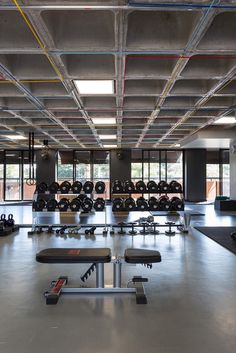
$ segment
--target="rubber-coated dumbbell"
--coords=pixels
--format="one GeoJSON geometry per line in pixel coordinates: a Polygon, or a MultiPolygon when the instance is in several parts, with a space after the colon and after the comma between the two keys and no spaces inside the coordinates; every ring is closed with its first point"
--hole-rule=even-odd
{"type": "Polygon", "coordinates": [[[102,198],[97,198],[95,201],[93,206],[96,211],[103,211],[105,207],[105,200],[102,198]]]}
{"type": "Polygon", "coordinates": [[[46,183],[44,182],[42,182],[37,185],[36,186],[36,191],[39,193],[45,193],[47,191],[48,187],[46,183]]]}
{"type": "Polygon", "coordinates": [[[57,200],[53,199],[49,199],[51,200],[48,200],[46,205],[47,211],[55,211],[56,207],[57,209],[58,204],[57,200]]]}
{"type": "Polygon", "coordinates": [[[144,222],[140,224],[142,225],[140,226],[144,227],[140,230],[140,234],[145,235],[149,233],[149,230],[147,229],[149,225],[148,223],[144,222]]]}
{"type": "Polygon", "coordinates": [[[97,194],[103,194],[105,191],[105,183],[102,181],[98,181],[95,185],[95,190],[97,194]]]}
{"type": "Polygon", "coordinates": [[[176,225],[175,224],[175,222],[167,222],[164,224],[168,225],[168,230],[165,231],[165,234],[168,236],[173,236],[175,235],[175,231],[172,230],[172,226],[176,225]]]}
{"type": "Polygon", "coordinates": [[[158,201],[160,206],[160,210],[163,211],[168,211],[170,207],[170,201],[168,196],[163,195],[163,196],[160,197],[158,201]]]}
{"type": "Polygon", "coordinates": [[[155,235],[159,234],[159,230],[156,229],[156,227],[160,224],[157,222],[153,222],[151,225],[152,229],[151,227],[150,233],[154,235],[155,235]]]}
{"type": "Polygon", "coordinates": [[[147,185],[147,189],[149,193],[156,193],[158,191],[158,187],[156,182],[152,180],[150,181],[148,181],[147,185]]]}
{"type": "Polygon", "coordinates": [[[178,197],[172,197],[170,201],[170,207],[169,207],[171,211],[176,211],[180,210],[179,211],[183,209],[183,201],[178,197]]]}
{"type": "Polygon", "coordinates": [[[122,210],[123,208],[123,200],[120,198],[115,198],[113,201],[112,210],[113,212],[122,210]]]}
{"type": "Polygon", "coordinates": [[[91,211],[93,207],[93,203],[92,199],[91,199],[87,197],[85,198],[84,198],[81,204],[81,207],[84,212],[89,212],[91,211]]]}
{"type": "Polygon", "coordinates": [[[60,187],[58,183],[54,181],[55,182],[53,182],[49,185],[48,189],[51,194],[56,194],[59,190],[60,187]]]}
{"type": "Polygon", "coordinates": [[[134,183],[130,180],[128,180],[124,182],[124,192],[129,193],[133,193],[135,192],[135,188],[134,183]]]}
{"type": "Polygon", "coordinates": [[[169,188],[171,192],[175,192],[180,193],[182,192],[182,187],[180,183],[175,180],[172,180],[169,185],[169,188]]]}
{"type": "Polygon", "coordinates": [[[86,181],[83,186],[83,191],[87,194],[91,194],[93,191],[93,186],[94,188],[93,182],[89,181],[86,181]]]}
{"type": "Polygon", "coordinates": [[[84,194],[81,194],[76,197],[81,201],[82,204],[82,201],[86,198],[88,197],[84,194]]]}
{"type": "Polygon", "coordinates": [[[71,183],[69,181],[65,181],[60,184],[60,189],[61,193],[67,194],[71,188],[71,183]]]}
{"type": "Polygon", "coordinates": [[[149,198],[148,202],[149,210],[154,211],[155,211],[159,209],[159,203],[156,197],[153,196],[149,198]]]}
{"type": "Polygon", "coordinates": [[[95,229],[96,231],[96,226],[92,226],[91,228],[85,230],[85,234],[88,235],[94,235],[95,229]]]}
{"type": "Polygon", "coordinates": [[[124,192],[123,185],[121,181],[119,180],[115,180],[113,184],[112,191],[112,193],[120,193],[124,192]]]}
{"type": "Polygon", "coordinates": [[[131,197],[130,197],[126,199],[125,198],[124,205],[125,210],[130,211],[134,210],[136,207],[135,200],[131,197]]]}
{"type": "Polygon", "coordinates": [[[80,199],[76,198],[74,198],[70,203],[69,208],[70,206],[71,211],[75,212],[79,211],[80,207],[81,207],[81,203],[80,199]]]}
{"type": "Polygon", "coordinates": [[[56,234],[64,234],[66,229],[69,227],[66,225],[62,226],[61,228],[57,229],[56,230],[56,234]]]}
{"type": "Polygon", "coordinates": [[[80,193],[82,189],[82,183],[80,181],[76,181],[72,184],[71,188],[73,193],[80,193]]]}
{"type": "Polygon", "coordinates": [[[163,192],[165,193],[169,191],[169,185],[166,181],[162,180],[158,183],[158,192],[163,193],[163,192]]]}
{"type": "Polygon", "coordinates": [[[44,208],[46,204],[45,200],[43,199],[39,199],[34,201],[33,202],[33,209],[36,211],[42,211],[44,208]]]}
{"type": "Polygon", "coordinates": [[[9,214],[7,219],[6,220],[6,226],[10,227],[14,227],[15,222],[13,216],[13,214],[9,214]]]}
{"type": "Polygon", "coordinates": [[[131,230],[129,232],[130,235],[136,235],[137,233],[137,232],[134,228],[137,223],[135,222],[130,222],[129,225],[131,226],[131,230]]]}
{"type": "Polygon", "coordinates": [[[146,192],[147,188],[146,190],[146,183],[145,185],[144,181],[141,180],[136,183],[136,188],[137,192],[142,193],[146,192]]]}
{"type": "Polygon", "coordinates": [[[122,222],[118,223],[118,224],[120,228],[120,230],[118,232],[119,235],[123,235],[126,234],[126,230],[125,232],[124,228],[126,224],[123,222],[122,222]]]}
{"type": "Polygon", "coordinates": [[[68,210],[69,206],[69,200],[66,198],[62,198],[58,203],[58,207],[61,212],[66,212],[68,210]]]}
{"type": "Polygon", "coordinates": [[[148,204],[146,200],[142,197],[139,197],[136,201],[137,207],[139,211],[143,211],[148,210],[148,204]]]}

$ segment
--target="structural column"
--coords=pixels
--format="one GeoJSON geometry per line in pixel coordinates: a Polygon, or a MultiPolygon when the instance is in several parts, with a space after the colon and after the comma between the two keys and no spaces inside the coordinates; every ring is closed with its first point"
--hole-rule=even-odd
{"type": "Polygon", "coordinates": [[[236,140],[232,140],[230,144],[230,197],[232,200],[236,200],[236,140]]]}

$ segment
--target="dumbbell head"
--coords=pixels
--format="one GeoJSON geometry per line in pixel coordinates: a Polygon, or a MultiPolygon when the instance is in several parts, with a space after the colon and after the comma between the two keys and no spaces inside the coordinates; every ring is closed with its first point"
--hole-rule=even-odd
{"type": "Polygon", "coordinates": [[[95,201],[93,206],[96,211],[103,211],[105,207],[105,200],[102,198],[97,198],[95,201]]]}
{"type": "Polygon", "coordinates": [[[158,183],[158,192],[164,192],[164,193],[169,191],[169,185],[166,181],[162,180],[158,183]]]}
{"type": "Polygon", "coordinates": [[[84,194],[81,194],[76,197],[82,202],[85,198],[86,198],[88,197],[84,194]]]}
{"type": "Polygon", "coordinates": [[[82,183],[80,181],[76,181],[72,184],[71,188],[74,194],[75,193],[80,193],[82,189],[82,183]]]}
{"type": "Polygon", "coordinates": [[[89,181],[86,181],[83,186],[83,191],[87,194],[91,194],[93,191],[93,186],[94,188],[93,182],[89,181]]]}
{"type": "Polygon", "coordinates": [[[115,180],[113,184],[112,191],[114,193],[122,193],[124,190],[122,182],[119,180],[115,180]]]}
{"type": "Polygon", "coordinates": [[[116,198],[113,200],[112,211],[116,212],[114,211],[119,211],[123,209],[123,200],[120,198],[116,198]]]}
{"type": "Polygon", "coordinates": [[[158,201],[160,206],[160,210],[164,211],[168,211],[170,207],[170,201],[168,196],[163,195],[163,196],[160,197],[158,201]]]}
{"type": "Polygon", "coordinates": [[[61,193],[67,194],[71,188],[71,183],[69,181],[65,181],[60,184],[60,189],[61,193]]]}
{"type": "Polygon", "coordinates": [[[152,196],[154,197],[150,197],[150,199],[148,201],[149,209],[152,211],[158,210],[159,208],[159,203],[156,197],[152,196]]]}
{"type": "Polygon", "coordinates": [[[136,188],[137,192],[144,193],[142,192],[146,192],[146,183],[145,185],[144,181],[141,180],[136,183],[136,188]]]}
{"type": "Polygon", "coordinates": [[[178,197],[172,197],[170,201],[170,210],[174,211],[178,211],[179,209],[179,211],[183,209],[183,200],[182,200],[178,197]]]}
{"type": "Polygon", "coordinates": [[[51,199],[47,201],[47,206],[46,204],[47,211],[55,211],[56,207],[57,209],[58,204],[57,200],[53,199],[51,199]]]}
{"type": "Polygon", "coordinates": [[[152,181],[148,181],[147,186],[147,188],[148,192],[152,193],[156,193],[158,190],[157,183],[155,181],[151,180],[152,181]]]}
{"type": "Polygon", "coordinates": [[[85,212],[89,212],[91,211],[93,207],[93,203],[92,199],[91,199],[87,197],[85,197],[82,202],[81,205],[82,210],[85,212]]]}
{"type": "Polygon", "coordinates": [[[180,193],[182,192],[182,187],[180,183],[175,180],[172,180],[169,185],[170,191],[180,193]]]}
{"type": "Polygon", "coordinates": [[[130,180],[128,180],[124,182],[124,192],[131,193],[133,193],[135,191],[135,187],[133,182],[130,180]]]}
{"type": "Polygon", "coordinates": [[[139,197],[136,201],[137,206],[138,210],[143,211],[148,210],[148,204],[146,200],[142,197],[139,197]]]}
{"type": "Polygon", "coordinates": [[[98,181],[95,186],[95,190],[97,194],[103,194],[105,191],[105,183],[102,181],[98,181]]]}
{"type": "Polygon", "coordinates": [[[70,206],[71,211],[75,212],[79,211],[81,204],[81,202],[79,198],[74,198],[70,203],[69,208],[70,206]]]}
{"type": "Polygon", "coordinates": [[[135,201],[133,198],[130,197],[128,198],[124,201],[124,204],[125,210],[129,211],[134,210],[136,206],[135,201]]]}
{"type": "Polygon", "coordinates": [[[53,182],[49,185],[48,189],[52,195],[53,194],[54,194],[58,192],[59,190],[59,185],[58,183],[54,181],[55,182],[53,182]]]}
{"type": "Polygon", "coordinates": [[[33,209],[36,211],[42,211],[44,208],[46,204],[45,200],[43,199],[39,199],[34,201],[33,202],[33,209]]]}
{"type": "Polygon", "coordinates": [[[58,203],[58,207],[60,211],[64,212],[68,210],[69,204],[69,200],[66,198],[62,198],[58,203]]]}
{"type": "Polygon", "coordinates": [[[44,193],[46,192],[48,188],[46,183],[44,182],[39,183],[36,187],[36,191],[39,193],[44,193]]]}
{"type": "Polygon", "coordinates": [[[10,227],[13,227],[15,223],[14,219],[13,218],[13,214],[9,214],[8,217],[8,219],[6,221],[6,225],[10,227]]]}

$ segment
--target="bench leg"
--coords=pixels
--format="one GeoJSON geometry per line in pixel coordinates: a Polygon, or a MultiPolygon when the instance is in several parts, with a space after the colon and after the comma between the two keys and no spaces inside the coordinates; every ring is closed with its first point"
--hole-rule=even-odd
{"type": "Polygon", "coordinates": [[[104,288],[104,263],[97,263],[96,266],[96,287],[99,288],[104,288]]]}
{"type": "Polygon", "coordinates": [[[120,288],[121,286],[121,270],[122,262],[121,264],[120,260],[118,260],[113,263],[113,287],[116,288],[120,288]]]}

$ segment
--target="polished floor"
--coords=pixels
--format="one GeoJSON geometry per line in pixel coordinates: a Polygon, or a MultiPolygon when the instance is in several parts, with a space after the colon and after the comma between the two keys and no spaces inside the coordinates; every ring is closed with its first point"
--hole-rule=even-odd
{"type": "MultiPolygon", "coordinates": [[[[22,228],[18,234],[0,238],[0,265],[1,271],[0,294],[0,353],[7,353],[116,353],[120,352],[143,353],[234,353],[236,345],[236,256],[199,232],[192,228],[188,235],[178,234],[171,238],[161,234],[157,236],[103,236],[97,233],[94,239],[86,239],[83,235],[79,239],[43,235],[28,237],[26,228],[22,228]],[[150,281],[146,286],[148,305],[136,305],[134,295],[75,295],[63,296],[57,306],[46,306],[42,292],[47,289],[50,281],[61,274],[70,276],[72,283],[76,283],[87,266],[38,264],[35,260],[35,254],[40,250],[47,247],[111,247],[114,254],[121,255],[126,247],[138,247],[160,250],[163,262],[154,265],[152,271],[142,266],[125,265],[123,269],[123,281],[124,285],[132,275],[148,276],[150,281]]],[[[195,207],[206,215],[192,217],[192,225],[236,225],[236,218],[234,214],[230,215],[215,212],[212,205],[195,207]]],[[[17,223],[32,223],[30,206],[2,206],[0,212],[13,213],[17,223]]],[[[108,264],[106,268],[106,281],[111,284],[112,276],[112,267],[108,264]]],[[[94,285],[94,274],[89,278],[88,285],[94,285]]],[[[166,219],[162,217],[156,218],[162,224],[166,219]]]]}

